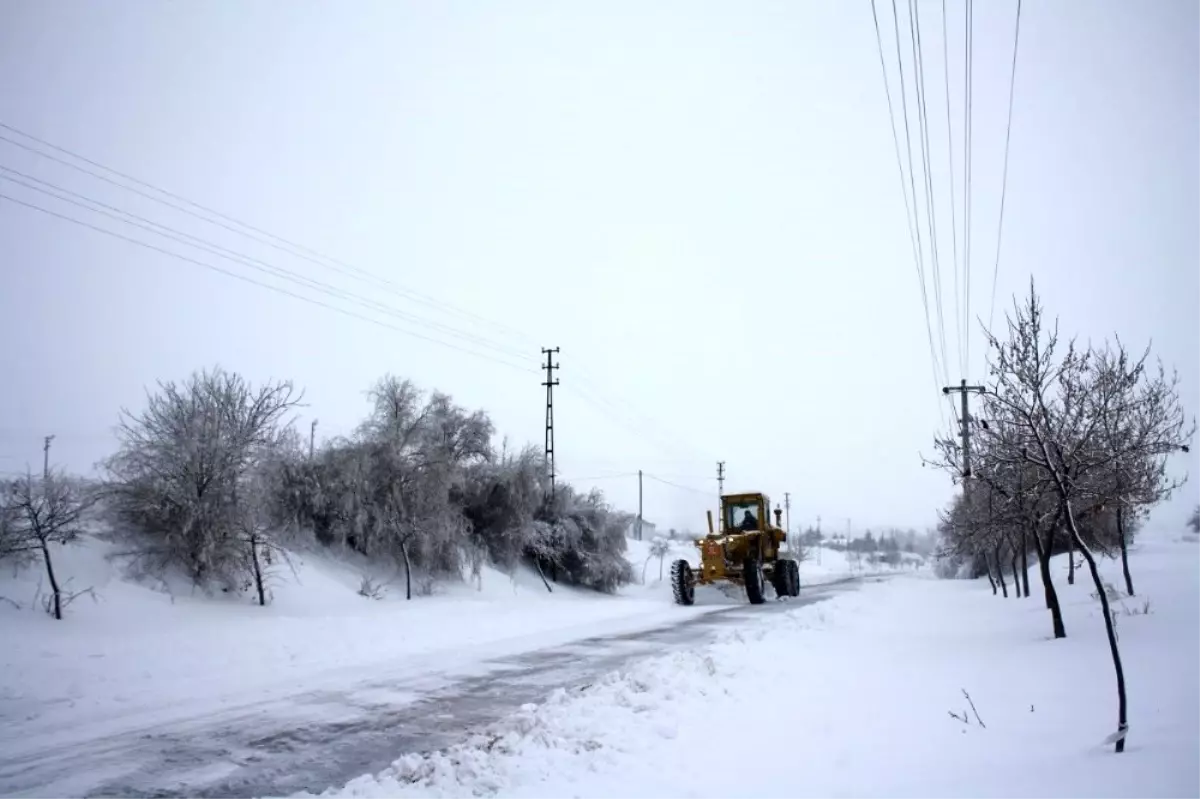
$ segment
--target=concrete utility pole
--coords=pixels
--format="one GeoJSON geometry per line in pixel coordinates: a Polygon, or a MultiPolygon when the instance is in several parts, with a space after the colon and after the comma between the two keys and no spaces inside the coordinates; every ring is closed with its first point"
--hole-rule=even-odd
{"type": "Polygon", "coordinates": [[[48,481],[49,477],[49,453],[51,442],[56,436],[52,434],[44,437],[44,464],[43,477],[44,481],[48,481]]]}
{"type": "Polygon", "coordinates": [[[639,493],[639,498],[637,524],[636,535],[636,539],[640,541],[643,539],[643,471],[639,469],[638,473],[639,485],[638,483],[639,493]]]}
{"type": "Polygon", "coordinates": [[[961,436],[963,444],[963,464],[964,492],[965,490],[965,480],[972,476],[970,462],[970,436],[968,398],[969,393],[985,394],[987,389],[983,386],[969,386],[964,378],[958,387],[943,387],[943,394],[948,396],[952,392],[957,392],[961,394],[961,436]]]}
{"type": "Polygon", "coordinates": [[[315,442],[315,430],[317,426],[318,420],[314,419],[311,423],[310,428],[310,444],[309,459],[312,460],[314,456],[315,442]]]}
{"type": "Polygon", "coordinates": [[[785,532],[790,533],[790,492],[785,492],[785,501],[784,505],[786,514],[785,519],[785,532]]]}
{"type": "Polygon", "coordinates": [[[546,379],[543,384],[546,388],[545,464],[549,472],[551,485],[551,496],[554,497],[556,476],[555,471],[554,446],[553,411],[553,387],[559,385],[559,380],[553,377],[553,371],[560,367],[553,363],[553,356],[559,352],[559,348],[555,347],[551,349],[542,348],[541,353],[546,356],[546,379]]]}
{"type": "Polygon", "coordinates": [[[717,475],[719,491],[719,496],[724,494],[723,488],[724,484],[725,462],[720,460],[717,464],[717,475]]]}

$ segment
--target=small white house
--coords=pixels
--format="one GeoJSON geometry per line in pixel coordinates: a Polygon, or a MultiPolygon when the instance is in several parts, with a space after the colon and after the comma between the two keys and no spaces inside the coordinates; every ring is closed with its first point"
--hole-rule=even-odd
{"type": "Polygon", "coordinates": [[[638,534],[638,527],[639,523],[636,517],[631,522],[626,532],[626,536],[635,540],[651,540],[656,534],[656,527],[654,523],[644,519],[641,522],[641,535],[638,534]]]}

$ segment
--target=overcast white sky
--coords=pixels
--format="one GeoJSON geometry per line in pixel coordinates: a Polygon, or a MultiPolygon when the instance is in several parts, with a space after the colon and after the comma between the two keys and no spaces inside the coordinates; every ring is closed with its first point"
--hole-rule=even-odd
{"type": "MultiPolygon", "coordinates": [[[[719,459],[727,462],[728,488],[791,493],[793,523],[926,526],[954,490],[946,475],[921,468],[919,455],[948,416],[936,393],[869,2],[518,2],[502,4],[367,2],[54,3],[8,0],[0,8],[0,121],[456,308],[453,314],[287,255],[0,141],[0,165],[88,196],[512,351],[499,357],[536,371],[541,345],[562,347],[556,410],[560,473],[593,480],[623,509],[637,504],[636,469],[690,489],[645,479],[646,517],[665,526],[701,528],[719,459]]],[[[305,387],[319,438],[349,431],[367,409],[362,391],[388,370],[487,410],[514,445],[542,441],[544,391],[537,376],[316,307],[1,200],[0,471],[40,464],[41,436],[55,432],[54,461],[85,470],[110,450],[118,408],[140,405],[145,387],[217,362],[257,380],[286,377],[305,387]]],[[[1196,413],[1200,366],[1198,10],[1190,0],[1026,0],[1023,7],[997,317],[1033,274],[1064,330],[1099,339],[1116,331],[1136,347],[1153,338],[1158,354],[1181,370],[1189,412],[1196,413]]],[[[1016,1],[988,0],[975,7],[973,221],[970,314],[988,319],[1016,1]]],[[[940,2],[920,5],[950,378],[959,379],[940,2]]],[[[0,192],[280,286],[286,283],[1,180],[0,192]]],[[[960,254],[962,184],[963,0],[946,0],[960,254]]],[[[294,287],[298,292],[493,355],[483,344],[294,287]]],[[[879,4],[894,100],[900,113],[890,2],[879,4]]],[[[970,337],[968,379],[982,378],[984,350],[977,328],[970,337]]],[[[1161,518],[1179,524],[1198,494],[1195,481],[1161,518]]],[[[911,61],[904,61],[913,136],[917,133],[911,61]]],[[[1196,455],[1178,467],[1200,473],[1196,455]]]]}

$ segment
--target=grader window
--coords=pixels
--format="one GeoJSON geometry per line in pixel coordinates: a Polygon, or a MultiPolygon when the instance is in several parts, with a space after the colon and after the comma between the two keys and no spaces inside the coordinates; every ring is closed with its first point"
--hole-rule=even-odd
{"type": "Polygon", "coordinates": [[[756,530],[760,528],[758,516],[759,512],[758,502],[747,502],[728,505],[726,523],[728,528],[736,530],[756,530]]]}

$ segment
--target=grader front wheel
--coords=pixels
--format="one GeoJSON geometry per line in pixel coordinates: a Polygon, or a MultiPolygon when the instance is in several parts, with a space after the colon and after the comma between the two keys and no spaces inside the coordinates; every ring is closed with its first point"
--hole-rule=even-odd
{"type": "Polygon", "coordinates": [[[695,586],[692,569],[688,561],[682,559],[674,561],[671,568],[671,580],[674,598],[676,604],[688,606],[693,605],[695,586]]]}

